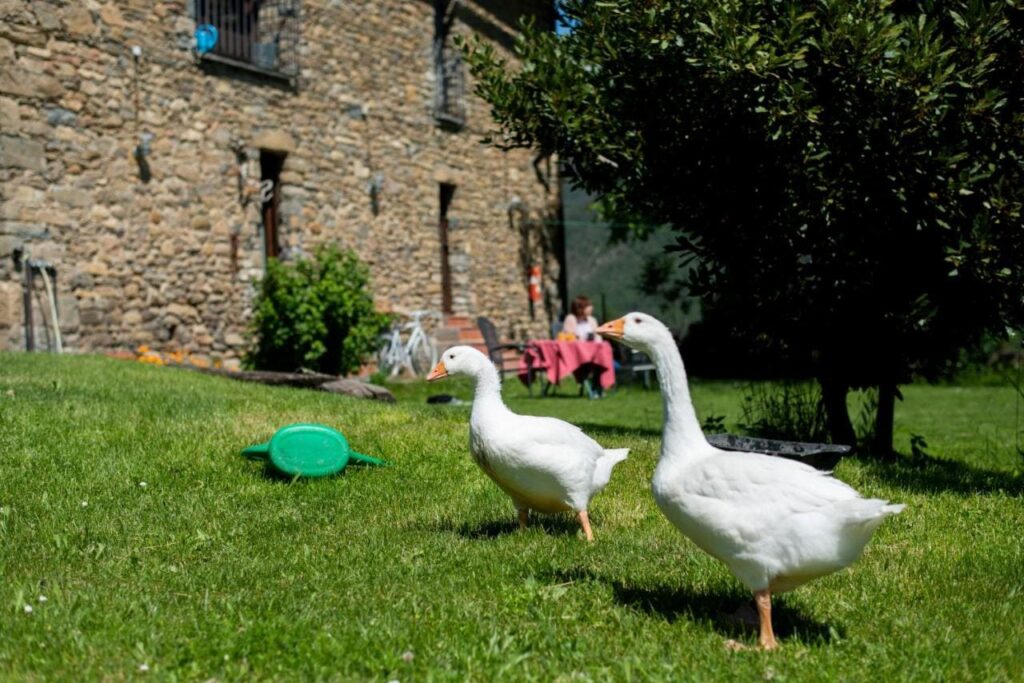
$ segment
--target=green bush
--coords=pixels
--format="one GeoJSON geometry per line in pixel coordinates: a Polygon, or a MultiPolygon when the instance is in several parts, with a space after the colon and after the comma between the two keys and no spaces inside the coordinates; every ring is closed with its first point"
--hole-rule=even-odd
{"type": "Polygon", "coordinates": [[[364,357],[376,351],[379,335],[389,323],[389,316],[375,311],[369,288],[369,271],[352,251],[341,251],[335,246],[319,247],[311,259],[300,259],[291,264],[270,259],[257,293],[251,327],[254,343],[246,359],[247,366],[265,370],[292,371],[304,368],[330,374],[344,374],[357,371],[364,357]]]}
{"type": "Polygon", "coordinates": [[[743,416],[739,426],[749,435],[763,438],[815,442],[829,442],[829,436],[824,408],[819,391],[816,386],[808,382],[783,382],[767,384],[761,383],[749,385],[743,400],[743,416]]]}

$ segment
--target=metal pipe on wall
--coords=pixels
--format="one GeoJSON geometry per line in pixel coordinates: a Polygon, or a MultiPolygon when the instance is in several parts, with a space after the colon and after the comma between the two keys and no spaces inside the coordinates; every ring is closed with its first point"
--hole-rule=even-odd
{"type": "Polygon", "coordinates": [[[24,268],[24,284],[23,299],[25,330],[25,337],[26,351],[33,352],[35,347],[34,334],[34,325],[32,315],[32,304],[31,300],[33,285],[33,277],[31,265],[26,261],[24,268]]]}
{"type": "MultiPolygon", "coordinates": [[[[37,272],[42,277],[49,309],[54,338],[54,350],[58,353],[63,353],[63,341],[60,328],[57,300],[57,269],[46,261],[31,258],[23,246],[15,249],[12,253],[15,270],[23,272],[23,301],[25,336],[25,349],[29,352],[35,351],[35,334],[32,298],[34,291],[34,279],[37,272]]],[[[46,323],[46,314],[41,312],[44,326],[46,323]]]]}

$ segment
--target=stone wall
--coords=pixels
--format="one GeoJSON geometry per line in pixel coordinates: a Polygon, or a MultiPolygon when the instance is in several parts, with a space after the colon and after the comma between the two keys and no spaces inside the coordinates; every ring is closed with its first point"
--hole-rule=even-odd
{"type": "MultiPolygon", "coordinates": [[[[66,348],[83,351],[133,348],[140,344],[234,359],[243,352],[253,286],[265,267],[259,189],[261,150],[286,154],[280,181],[280,241],[285,259],[329,240],[355,249],[371,265],[375,297],[383,309],[441,309],[439,183],[457,187],[449,212],[454,313],[491,316],[507,336],[519,338],[547,332],[549,315],[557,313],[557,184],[552,164],[536,163],[529,151],[502,152],[479,143],[489,124],[487,105],[467,93],[465,127],[446,130],[435,121],[434,2],[419,0],[303,0],[301,13],[300,74],[294,82],[199,58],[194,51],[192,4],[181,0],[0,1],[0,349],[23,347],[21,274],[14,271],[11,252],[20,247],[59,270],[58,296],[66,348]],[[524,263],[543,263],[548,310],[529,316],[524,263]],[[368,187],[379,186],[375,212],[368,187]],[[526,211],[508,211],[517,198],[526,211]],[[144,139],[149,153],[136,154],[144,139]]],[[[550,22],[550,2],[456,2],[453,32],[480,34],[506,51],[522,13],[531,12],[550,22]]],[[[35,308],[37,327],[46,313],[35,308]]]]}

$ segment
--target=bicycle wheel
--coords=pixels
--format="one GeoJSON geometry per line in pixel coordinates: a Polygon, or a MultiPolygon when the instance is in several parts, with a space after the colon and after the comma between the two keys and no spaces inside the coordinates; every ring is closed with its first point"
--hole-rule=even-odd
{"type": "Polygon", "coordinates": [[[395,346],[395,342],[392,335],[381,335],[381,345],[378,351],[377,358],[378,370],[383,373],[390,376],[394,373],[396,361],[395,346]]]}
{"type": "Polygon", "coordinates": [[[425,335],[421,334],[410,346],[409,352],[412,368],[415,374],[419,376],[423,376],[430,372],[437,363],[437,351],[436,346],[433,340],[425,335]]]}

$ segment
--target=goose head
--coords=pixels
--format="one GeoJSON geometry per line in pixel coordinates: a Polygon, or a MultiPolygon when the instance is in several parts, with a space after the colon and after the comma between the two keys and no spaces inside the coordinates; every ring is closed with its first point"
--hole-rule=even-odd
{"type": "Polygon", "coordinates": [[[466,375],[477,377],[489,370],[493,373],[493,367],[490,360],[482,353],[476,349],[469,346],[460,345],[452,347],[443,352],[439,361],[427,377],[427,381],[436,381],[452,375],[466,375]]]}
{"type": "Polygon", "coordinates": [[[605,323],[597,329],[597,333],[608,339],[619,341],[632,348],[648,353],[656,347],[667,344],[674,347],[675,343],[671,332],[662,322],[650,315],[639,312],[632,312],[618,319],[605,323]]]}

